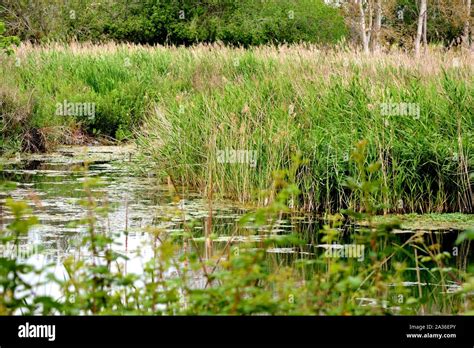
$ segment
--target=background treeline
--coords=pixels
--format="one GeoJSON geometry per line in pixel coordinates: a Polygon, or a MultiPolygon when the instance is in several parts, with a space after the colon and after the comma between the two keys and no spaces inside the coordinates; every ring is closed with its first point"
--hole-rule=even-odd
{"type": "Polygon", "coordinates": [[[219,42],[243,46],[271,43],[284,43],[303,42],[332,44],[344,39],[358,44],[366,42],[368,46],[394,46],[412,49],[419,42],[436,42],[446,46],[463,41],[467,46],[472,42],[471,17],[471,0],[465,0],[354,0],[148,0],[65,0],[1,0],[0,5],[0,20],[6,23],[7,35],[16,35],[22,40],[37,42],[74,40],[100,42],[111,40],[147,44],[192,44],[198,42],[219,42]]]}
{"type": "Polygon", "coordinates": [[[9,34],[18,36],[23,40],[42,42],[49,40],[60,40],[99,41],[114,40],[145,44],[192,44],[198,42],[212,42],[221,41],[227,44],[256,45],[268,43],[297,42],[303,41],[307,42],[328,43],[335,42],[347,34],[343,18],[339,10],[325,5],[322,0],[155,0],[106,0],[102,1],[82,0],[57,1],[53,0],[3,0],[0,16],[7,24],[9,34]]]}

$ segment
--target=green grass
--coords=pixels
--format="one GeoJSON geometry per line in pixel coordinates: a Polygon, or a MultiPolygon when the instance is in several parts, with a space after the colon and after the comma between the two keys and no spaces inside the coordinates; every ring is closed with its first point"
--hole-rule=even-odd
{"type": "Polygon", "coordinates": [[[375,217],[375,221],[381,223],[397,220],[400,222],[401,229],[426,230],[445,230],[456,229],[463,230],[471,228],[474,226],[474,215],[470,214],[450,213],[452,214],[441,214],[433,213],[431,214],[425,214],[421,215],[417,214],[403,214],[380,216],[375,217]]]}
{"type": "MultiPolygon", "coordinates": [[[[472,212],[473,124],[473,85],[472,56],[460,56],[460,67],[453,67],[453,55],[432,51],[418,63],[410,56],[401,53],[383,54],[367,57],[343,50],[321,51],[312,46],[264,47],[247,50],[203,45],[191,48],[144,47],[107,44],[102,46],[77,45],[36,48],[24,46],[15,52],[21,63],[16,67],[14,59],[3,58],[1,73],[7,78],[1,83],[21,95],[32,95],[31,109],[25,118],[28,125],[43,130],[48,137],[61,142],[63,131],[79,124],[91,134],[104,134],[123,140],[135,134],[142,151],[144,164],[163,177],[169,176],[175,184],[182,184],[207,194],[262,204],[273,199],[279,188],[271,186],[274,171],[289,167],[292,156],[299,152],[306,161],[299,169],[297,179],[302,194],[294,203],[306,211],[336,211],[341,208],[359,206],[359,198],[343,185],[347,177],[355,174],[355,168],[348,160],[349,152],[360,139],[368,140],[368,161],[380,161],[383,170],[378,175],[384,190],[375,198],[385,205],[378,212],[472,212]],[[64,101],[96,103],[95,120],[55,116],[55,105],[64,101]],[[218,163],[218,151],[227,149],[255,151],[258,165],[218,163]],[[381,115],[380,103],[415,103],[421,108],[419,117],[381,115]]],[[[4,143],[14,137],[4,136],[4,143]]]]}

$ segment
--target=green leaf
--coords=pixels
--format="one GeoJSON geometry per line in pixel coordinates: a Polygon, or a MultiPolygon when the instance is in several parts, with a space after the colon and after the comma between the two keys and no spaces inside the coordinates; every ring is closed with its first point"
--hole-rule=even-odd
{"type": "Polygon", "coordinates": [[[461,233],[458,237],[455,243],[457,245],[461,244],[463,241],[468,240],[474,240],[474,229],[470,230],[467,230],[461,233]]]}

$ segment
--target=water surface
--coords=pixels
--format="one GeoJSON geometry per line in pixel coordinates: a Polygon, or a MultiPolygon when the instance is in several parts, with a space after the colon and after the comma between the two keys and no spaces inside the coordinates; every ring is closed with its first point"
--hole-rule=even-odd
{"type": "MultiPolygon", "coordinates": [[[[79,203],[86,197],[82,183],[89,178],[99,178],[101,184],[92,191],[100,205],[107,205],[110,209],[108,215],[98,219],[97,228],[104,232],[117,234],[117,243],[113,248],[129,258],[125,266],[128,272],[141,273],[143,265],[152,255],[152,246],[155,242],[149,231],[149,226],[160,229],[164,233],[178,237],[191,228],[194,239],[192,245],[183,242],[180,246],[182,252],[188,248],[196,249],[204,259],[220,255],[225,256],[223,249],[230,243],[234,245],[252,240],[257,243],[266,238],[277,238],[284,235],[295,234],[305,242],[297,245],[274,246],[267,250],[268,259],[275,268],[284,265],[292,265],[300,258],[310,259],[326,251],[328,246],[322,242],[320,230],[324,223],[319,217],[306,214],[288,214],[275,221],[273,225],[257,228],[251,225],[242,226],[237,220],[248,210],[231,202],[222,201],[210,203],[195,193],[174,191],[172,187],[160,184],[152,172],[137,173],[135,160],[133,147],[63,147],[53,154],[19,157],[5,161],[0,175],[4,179],[16,183],[16,188],[0,196],[0,204],[4,205],[7,194],[15,199],[28,201],[40,223],[32,228],[27,236],[21,237],[25,249],[39,247],[39,254],[29,257],[37,264],[55,263],[55,274],[60,277],[65,277],[62,262],[66,256],[88,257],[87,252],[80,244],[87,228],[77,223],[86,216],[86,209],[79,203]]],[[[460,231],[456,228],[437,229],[427,225],[425,238],[431,242],[439,243],[448,251],[455,247],[454,243],[460,231]]],[[[423,268],[421,286],[435,288],[440,285],[423,268]]],[[[414,231],[409,229],[396,230],[401,245],[414,231]]],[[[359,226],[347,225],[340,228],[347,239],[359,226]]],[[[4,227],[12,218],[4,207],[1,212],[0,222],[4,227]]],[[[404,286],[418,286],[413,266],[412,273],[404,286]]],[[[473,258],[469,246],[463,246],[461,259],[467,254],[467,258],[471,263],[473,258]]],[[[447,291],[454,291],[459,288],[459,284],[451,282],[447,291]]],[[[375,299],[361,299],[360,305],[370,305],[375,299]]],[[[55,289],[46,287],[44,292],[51,292],[55,289]]]]}

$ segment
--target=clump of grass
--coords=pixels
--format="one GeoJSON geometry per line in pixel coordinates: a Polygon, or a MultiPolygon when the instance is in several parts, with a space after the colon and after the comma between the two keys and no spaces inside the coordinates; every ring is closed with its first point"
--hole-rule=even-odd
{"type": "Polygon", "coordinates": [[[25,93],[23,93],[13,86],[6,84],[1,84],[0,89],[0,144],[3,151],[1,152],[13,151],[17,148],[22,148],[22,139],[24,134],[28,128],[29,123],[32,119],[33,105],[31,98],[25,93]]]}
{"type": "Polygon", "coordinates": [[[185,84],[182,91],[172,91],[151,106],[138,140],[147,159],[154,159],[157,170],[181,183],[206,192],[212,183],[213,190],[224,196],[245,201],[256,201],[261,204],[273,200],[275,191],[258,198],[253,194],[268,187],[274,170],[287,167],[292,153],[299,151],[309,162],[298,172],[298,184],[302,192],[298,204],[303,210],[332,212],[359,203],[358,198],[342,186],[345,176],[355,174],[355,167],[349,164],[349,150],[360,136],[368,140],[368,159],[381,162],[380,178],[383,188],[377,198],[384,203],[379,212],[425,212],[472,211],[472,194],[469,174],[472,170],[473,156],[469,140],[472,136],[472,112],[473,98],[472,69],[467,65],[451,69],[449,58],[433,53],[426,65],[420,65],[401,54],[361,57],[353,53],[328,52],[292,47],[259,49],[249,52],[218,50],[196,54],[192,61],[201,78],[196,84],[196,71],[190,79],[185,72],[189,69],[177,59],[175,64],[185,69],[175,77],[178,85],[185,84]],[[244,163],[219,163],[218,152],[226,149],[255,151],[257,158],[256,168],[244,163]],[[379,106],[383,103],[412,103],[420,106],[419,116],[384,116],[379,106]]]}

